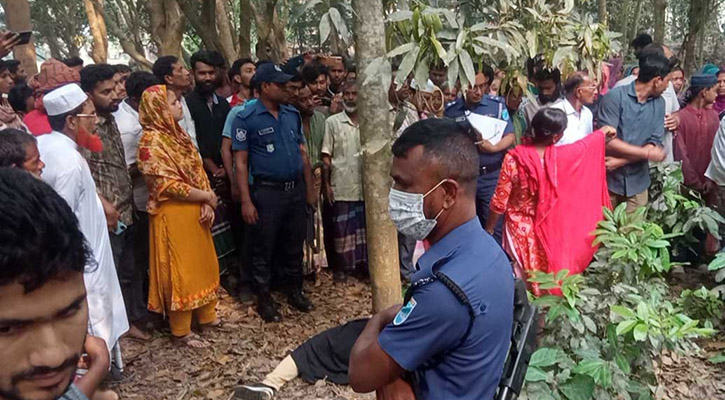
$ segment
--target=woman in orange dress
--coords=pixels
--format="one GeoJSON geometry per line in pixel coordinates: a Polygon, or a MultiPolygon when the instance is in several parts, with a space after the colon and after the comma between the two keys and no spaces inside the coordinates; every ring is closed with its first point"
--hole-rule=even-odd
{"type": "MultiPolygon", "coordinates": [[[[524,278],[534,270],[552,274],[565,269],[572,273],[581,273],[590,262],[597,248],[591,245],[594,237],[591,233],[603,217],[602,206],[610,207],[604,159],[605,151],[605,135],[612,136],[617,133],[614,128],[606,126],[575,143],[559,147],[553,146],[562,136],[567,124],[567,116],[563,111],[551,108],[541,109],[532,119],[531,129],[523,144],[508,153],[504,158],[498,184],[490,205],[491,213],[485,228],[491,234],[500,216],[505,215],[503,247],[513,259],[517,276],[524,278]]],[[[530,288],[537,297],[541,294],[536,284],[529,284],[530,288]]]]}
{"type": "Polygon", "coordinates": [[[179,99],[163,85],[149,87],[143,94],[139,109],[139,117],[143,130],[138,152],[138,168],[145,177],[149,191],[150,267],[149,310],[167,315],[173,336],[190,347],[208,347],[209,343],[191,332],[192,317],[196,316],[200,325],[215,326],[219,324],[215,310],[219,280],[219,267],[210,228],[213,222],[217,199],[212,190],[199,155],[187,134],[177,122],[184,117],[179,99]]]}

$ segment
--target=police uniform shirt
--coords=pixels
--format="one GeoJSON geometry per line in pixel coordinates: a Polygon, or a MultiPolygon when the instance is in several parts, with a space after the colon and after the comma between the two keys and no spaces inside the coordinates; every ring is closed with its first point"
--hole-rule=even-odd
{"type": "MultiPolygon", "coordinates": [[[[459,97],[454,101],[446,105],[445,116],[454,120],[467,131],[472,129],[467,117],[470,113],[496,118],[508,122],[504,132],[504,136],[514,134],[514,127],[511,118],[508,113],[504,98],[498,96],[484,95],[480,103],[474,109],[469,109],[466,105],[464,97],[459,97]]],[[[479,153],[479,163],[481,167],[487,167],[501,164],[506,153],[506,149],[496,153],[479,153]]]]}
{"type": "Polygon", "coordinates": [[[238,112],[232,124],[232,150],[237,151],[248,151],[249,155],[248,163],[252,177],[256,179],[263,179],[281,182],[295,180],[301,178],[303,167],[303,160],[299,145],[306,143],[301,127],[301,118],[298,111],[294,107],[286,105],[280,105],[278,118],[274,118],[261,101],[257,101],[238,112]]]}
{"type": "Polygon", "coordinates": [[[471,331],[465,342],[460,343],[466,332],[470,319],[467,307],[460,303],[451,291],[438,280],[416,288],[411,299],[382,331],[378,340],[382,349],[407,371],[414,372],[419,381],[418,390],[423,399],[492,399],[501,377],[510,342],[513,313],[514,280],[509,262],[502,249],[491,236],[485,234],[477,218],[473,218],[448,234],[428,250],[418,261],[419,270],[413,277],[413,282],[432,276],[434,269],[445,274],[459,286],[469,299],[475,314],[471,331]],[[426,368],[434,357],[452,350],[441,362],[431,368],[426,368]]]}

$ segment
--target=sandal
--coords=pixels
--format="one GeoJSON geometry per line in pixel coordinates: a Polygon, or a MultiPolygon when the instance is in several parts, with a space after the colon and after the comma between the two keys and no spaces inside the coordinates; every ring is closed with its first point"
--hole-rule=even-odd
{"type": "Polygon", "coordinates": [[[216,318],[215,320],[209,323],[202,324],[198,324],[203,328],[217,328],[223,326],[223,323],[221,319],[220,318],[216,318]]]}
{"type": "Polygon", "coordinates": [[[174,337],[174,340],[178,341],[181,344],[183,344],[191,348],[197,348],[195,349],[211,347],[209,343],[199,336],[192,332],[182,337],[174,337]]]}

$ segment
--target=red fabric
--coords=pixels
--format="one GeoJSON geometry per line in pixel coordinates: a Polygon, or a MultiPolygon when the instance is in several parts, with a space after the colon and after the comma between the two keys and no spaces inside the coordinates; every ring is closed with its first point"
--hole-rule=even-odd
{"type": "Polygon", "coordinates": [[[229,103],[230,107],[233,107],[244,103],[246,100],[239,97],[237,93],[233,93],[231,97],[231,101],[229,103]]]}
{"type": "Polygon", "coordinates": [[[539,194],[534,223],[534,230],[548,258],[548,273],[554,273],[566,269],[573,273],[581,273],[590,263],[597,248],[592,246],[594,238],[592,232],[596,229],[597,223],[603,219],[602,206],[611,207],[606,180],[606,171],[604,162],[605,148],[605,136],[600,130],[575,143],[559,147],[551,146],[546,149],[543,166],[535,147],[526,145],[519,146],[509,153],[515,158],[520,170],[521,184],[528,186],[539,194]]]}
{"type": "Polygon", "coordinates": [[[673,152],[675,161],[681,161],[685,185],[701,192],[706,181],[705,174],[711,160],[711,152],[715,136],[720,123],[718,113],[712,109],[698,109],[689,105],[679,111],[680,125],[674,137],[673,152]]]}
{"type": "Polygon", "coordinates": [[[38,136],[49,133],[53,130],[52,129],[49,123],[47,115],[43,111],[36,109],[24,115],[23,121],[30,131],[34,136],[38,136]]]}

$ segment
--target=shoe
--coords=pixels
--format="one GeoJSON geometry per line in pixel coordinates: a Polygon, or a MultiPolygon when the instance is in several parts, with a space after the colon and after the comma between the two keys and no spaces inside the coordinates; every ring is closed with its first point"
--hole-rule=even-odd
{"type": "Polygon", "coordinates": [[[288,298],[288,303],[293,307],[302,312],[308,312],[314,309],[313,305],[302,292],[302,291],[298,289],[292,291],[288,298]]]}
{"type": "Polygon", "coordinates": [[[271,400],[274,396],[274,389],[266,385],[259,383],[261,384],[246,385],[238,386],[234,388],[234,399],[245,400],[271,400]]]}
{"type": "Polygon", "coordinates": [[[333,274],[333,282],[339,284],[346,283],[347,281],[347,274],[343,271],[335,271],[333,274]]]}
{"type": "Polygon", "coordinates": [[[266,296],[259,296],[258,298],[257,311],[261,318],[266,322],[277,322],[281,321],[281,316],[278,311],[278,307],[276,303],[268,293],[266,296]]]}

